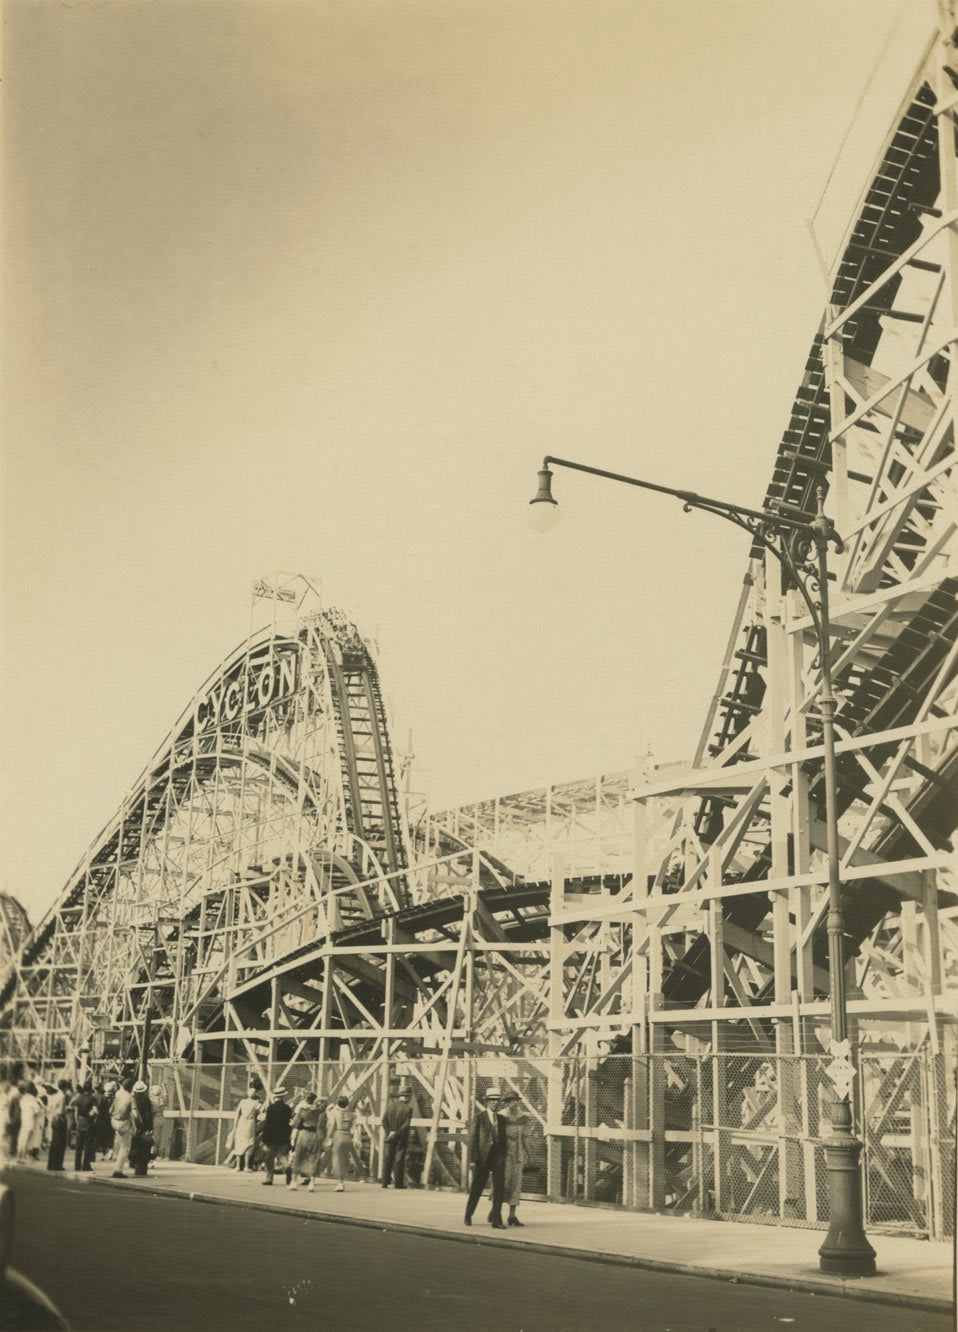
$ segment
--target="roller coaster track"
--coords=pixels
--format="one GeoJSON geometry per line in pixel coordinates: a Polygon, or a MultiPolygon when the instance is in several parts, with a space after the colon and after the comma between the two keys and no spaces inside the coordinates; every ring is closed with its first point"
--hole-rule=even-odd
{"type": "MultiPolygon", "coordinates": [[[[941,255],[930,258],[921,245],[939,230],[942,211],[936,94],[923,80],[905,107],[862,202],[837,269],[825,323],[814,339],[766,493],[765,509],[792,517],[812,517],[818,488],[828,491],[835,479],[833,445],[842,444],[842,484],[847,487],[849,466],[835,417],[860,415],[862,426],[878,434],[878,426],[861,409],[862,399],[875,400],[871,417],[895,417],[890,446],[902,461],[851,479],[868,490],[871,505],[893,493],[913,458],[925,448],[924,465],[945,463],[955,447],[950,426],[929,443],[936,419],[947,411],[951,343],[934,341],[930,312],[897,301],[905,273],[942,274],[941,255]],[[876,354],[895,322],[927,328],[930,347],[919,360],[925,374],[903,376],[901,392],[889,400],[879,396],[889,382],[887,372],[875,368],[876,354]],[[836,394],[843,396],[841,411],[836,414],[836,394]]],[[[885,631],[865,653],[832,652],[840,704],[836,724],[846,737],[867,737],[914,725],[926,716],[930,695],[943,698],[955,674],[954,651],[958,633],[958,578],[918,579],[906,614],[886,618],[885,631]]],[[[905,501],[890,506],[881,534],[882,557],[863,568],[847,568],[845,586],[851,594],[888,591],[927,571],[937,549],[953,537],[953,491],[917,483],[905,501]]],[[[729,767],[754,761],[757,755],[746,738],[751,723],[765,711],[769,661],[765,625],[745,605],[733,661],[710,714],[699,753],[729,767]]],[[[904,764],[925,779],[911,806],[921,839],[944,851],[950,847],[958,816],[958,753],[954,731],[930,766],[906,754],[904,764]]],[[[847,885],[844,924],[853,950],[901,903],[901,891],[878,876],[847,885]]],[[[699,935],[671,964],[662,986],[667,1002],[693,1005],[709,988],[708,940],[699,935]]],[[[864,770],[861,751],[839,756],[838,797],[842,812],[865,800],[875,773],[864,770]]],[[[879,862],[921,854],[915,833],[894,820],[868,848],[879,862]]],[[[771,908],[767,892],[726,899],[722,916],[732,924],[754,933],[771,908]]],[[[694,833],[705,847],[717,838],[732,800],[706,794],[694,814],[694,833]]],[[[727,874],[729,886],[767,878],[773,859],[770,839],[744,870],[727,874]]],[[[824,821],[824,783],[820,761],[804,765],[813,819],[824,821]]],[[[879,767],[899,742],[894,737],[870,750],[869,764],[879,767]]],[[[826,959],[826,941],[820,929],[815,944],[816,961],[826,959]]],[[[658,880],[663,891],[680,888],[665,873],[658,880]]],[[[809,742],[820,732],[813,715],[808,715],[809,742]]],[[[765,801],[756,821],[769,820],[765,801]]],[[[750,552],[754,561],[762,556],[757,543],[750,552]]]]}

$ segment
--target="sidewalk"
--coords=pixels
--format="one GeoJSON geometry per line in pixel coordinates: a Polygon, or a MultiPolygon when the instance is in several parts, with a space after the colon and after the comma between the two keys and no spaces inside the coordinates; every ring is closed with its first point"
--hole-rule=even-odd
{"type": "Polygon", "coordinates": [[[350,1183],[342,1194],[329,1179],[318,1180],[315,1193],[285,1188],[281,1174],[271,1189],[264,1188],[262,1174],[241,1174],[225,1168],[159,1160],[146,1178],[111,1179],[106,1161],[91,1175],[74,1176],[96,1186],[145,1190],[153,1194],[182,1196],[198,1202],[309,1214],[347,1224],[403,1230],[460,1242],[524,1246],[532,1250],[589,1260],[698,1275],[729,1281],[776,1286],[912,1308],[947,1311],[953,1308],[954,1249],[951,1244],[873,1233],[868,1236],[877,1253],[878,1276],[855,1281],[821,1274],[817,1250],[825,1235],[816,1230],[665,1216],[543,1202],[523,1202],[518,1212],[524,1226],[499,1233],[485,1223],[486,1208],[481,1203],[470,1229],[463,1225],[464,1194],[408,1189],[399,1192],[368,1183],[350,1183]]]}

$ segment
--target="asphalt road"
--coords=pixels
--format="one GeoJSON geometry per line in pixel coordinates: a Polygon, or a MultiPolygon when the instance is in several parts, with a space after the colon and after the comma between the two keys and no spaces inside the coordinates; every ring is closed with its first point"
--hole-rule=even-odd
{"type": "Polygon", "coordinates": [[[52,1297],[76,1332],[190,1332],[311,1330],[397,1332],[658,1332],[832,1332],[943,1332],[953,1326],[951,1317],[855,1301],[612,1266],[276,1214],[246,1208],[204,1205],[35,1173],[17,1172],[8,1177],[16,1195],[17,1223],[13,1264],[52,1297]]]}

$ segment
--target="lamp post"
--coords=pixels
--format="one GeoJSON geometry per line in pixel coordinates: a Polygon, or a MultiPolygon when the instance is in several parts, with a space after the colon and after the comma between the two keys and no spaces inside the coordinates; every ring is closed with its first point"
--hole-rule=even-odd
{"type": "Polygon", "coordinates": [[[89,1036],[87,1036],[79,1047],[78,1084],[78,1089],[82,1088],[86,1083],[91,1073],[91,1060],[92,1044],[89,1036]]]}
{"type": "Polygon", "coordinates": [[[831,1103],[831,1136],[823,1142],[829,1189],[829,1231],[819,1251],[822,1272],[854,1277],[875,1275],[875,1253],[864,1233],[860,1165],[862,1145],[854,1136],[850,1094],[854,1069],[850,1060],[844,966],[844,949],[838,829],[834,723],[836,704],[831,679],[827,555],[830,542],[841,552],[844,546],[823,508],[824,490],[818,488],[816,516],[811,520],[760,511],[548,455],[538,475],[540,488],[530,504],[531,523],[540,532],[551,530],[558,518],[558,506],[552,494],[552,466],[567,468],[671,496],[682,501],[684,510],[699,509],[719,516],[745,530],[779,562],[789,582],[798,588],[808,609],[817,638],[821,683],[818,707],[822,722],[828,888],[827,922],[833,1063],[829,1068],[837,1094],[831,1103]]]}

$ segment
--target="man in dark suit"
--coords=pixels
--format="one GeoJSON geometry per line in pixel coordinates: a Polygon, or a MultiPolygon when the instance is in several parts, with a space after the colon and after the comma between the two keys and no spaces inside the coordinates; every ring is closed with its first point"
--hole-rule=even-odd
{"type": "Polygon", "coordinates": [[[95,1152],[95,1123],[98,1111],[91,1081],[85,1081],[69,1104],[75,1130],[75,1152],[74,1167],[75,1171],[91,1171],[95,1152]]]}
{"type": "Polygon", "coordinates": [[[274,1091],[264,1114],[262,1140],[266,1151],[265,1178],[261,1183],[272,1186],[275,1168],[284,1169],[287,1185],[291,1182],[292,1172],[289,1162],[291,1135],[292,1109],[287,1103],[287,1088],[278,1085],[274,1091]]]}
{"type": "Polygon", "coordinates": [[[466,1225],[472,1225],[472,1217],[491,1173],[493,1182],[492,1208],[490,1214],[491,1228],[505,1229],[501,1215],[504,1192],[504,1180],[506,1149],[506,1120],[497,1113],[500,1093],[496,1087],[490,1087],[485,1093],[485,1108],[477,1113],[472,1122],[470,1133],[470,1148],[473,1164],[473,1177],[464,1218],[466,1225]]]}
{"type": "Polygon", "coordinates": [[[382,1188],[388,1188],[391,1176],[397,1189],[405,1187],[405,1159],[410,1131],[412,1113],[410,1088],[404,1086],[396,1096],[391,1098],[382,1119],[384,1134],[384,1148],[382,1174],[382,1188]]]}

